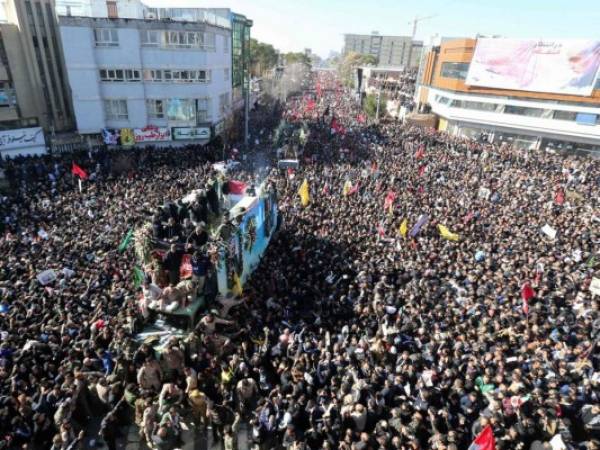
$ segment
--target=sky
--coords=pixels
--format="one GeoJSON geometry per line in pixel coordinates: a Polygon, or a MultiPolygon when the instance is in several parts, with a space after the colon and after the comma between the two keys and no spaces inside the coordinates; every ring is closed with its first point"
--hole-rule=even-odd
{"type": "Polygon", "coordinates": [[[343,45],[343,33],[369,34],[373,31],[388,35],[412,35],[412,24],[408,23],[417,16],[422,17],[434,16],[421,21],[417,28],[416,38],[427,42],[435,34],[446,37],[474,37],[478,34],[520,38],[600,38],[600,0],[387,0],[144,0],[149,6],[194,7],[224,7],[245,15],[253,20],[252,37],[271,44],[283,51],[302,51],[305,47],[322,57],[327,57],[331,50],[341,52],[343,45]]]}

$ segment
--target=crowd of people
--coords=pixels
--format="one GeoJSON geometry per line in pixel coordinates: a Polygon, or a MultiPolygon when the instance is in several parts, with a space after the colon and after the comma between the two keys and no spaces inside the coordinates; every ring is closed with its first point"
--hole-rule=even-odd
{"type": "MultiPolygon", "coordinates": [[[[133,164],[116,176],[113,168],[117,152],[75,156],[91,175],[80,192],[70,172],[70,160],[35,160],[9,165],[12,190],[1,200],[2,223],[0,279],[0,448],[71,449],[89,445],[92,438],[114,449],[125,424],[134,423],[147,447],[168,450],[180,447],[182,429],[209,434],[214,445],[229,450],[242,449],[238,435],[245,429],[244,445],[254,449],[367,450],[466,449],[483,430],[491,428],[497,449],[543,449],[596,450],[600,448],[600,369],[598,300],[588,289],[598,270],[600,161],[545,154],[466,140],[433,130],[411,128],[397,123],[365,124],[348,94],[340,88],[318,95],[320,117],[289,120],[311,131],[299,151],[302,164],[298,171],[273,171],[269,177],[278,192],[281,226],[239,298],[219,297],[185,339],[172,338],[162,351],[133,339],[144,321],[140,298],[161,297],[164,285],[178,283],[177,261],[166,272],[163,285],[146,272],[141,287],[134,282],[135,249],[117,250],[128,230],[155,218],[155,237],[176,245],[204,246],[203,224],[213,208],[194,213],[173,207],[158,212],[156,207],[176,201],[213,178],[212,163],[217,156],[209,149],[132,150],[133,164]],[[42,285],[37,274],[52,268],[57,278],[42,285]],[[99,436],[91,435],[92,423],[101,416],[99,436]],[[297,194],[304,182],[309,198],[297,194]]],[[[272,130],[279,119],[264,110],[254,129],[272,130]]]]}

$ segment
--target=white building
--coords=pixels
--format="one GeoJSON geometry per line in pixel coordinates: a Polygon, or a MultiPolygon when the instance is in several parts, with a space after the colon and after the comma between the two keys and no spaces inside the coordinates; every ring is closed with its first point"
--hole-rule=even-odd
{"type": "MultiPolygon", "coordinates": [[[[221,121],[231,106],[232,82],[231,28],[204,22],[182,22],[170,20],[122,18],[119,10],[119,18],[104,17],[59,16],[59,26],[77,128],[80,134],[95,134],[103,132],[107,136],[122,135],[121,143],[132,143],[128,137],[134,136],[137,143],[165,140],[209,139],[212,125],[221,121]]],[[[132,0],[129,15],[137,15],[132,0]]],[[[89,2],[107,4],[112,2],[89,2]]]]}

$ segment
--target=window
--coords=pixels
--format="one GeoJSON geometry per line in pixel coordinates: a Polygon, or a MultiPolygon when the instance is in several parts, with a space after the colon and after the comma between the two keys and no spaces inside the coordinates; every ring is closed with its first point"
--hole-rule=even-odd
{"type": "Polygon", "coordinates": [[[225,54],[229,53],[229,40],[228,36],[223,36],[224,44],[223,49],[225,54]]]}
{"type": "Polygon", "coordinates": [[[119,45],[118,37],[118,33],[116,29],[108,28],[99,28],[94,30],[95,45],[103,47],[113,47],[119,45]]]}
{"type": "Polygon", "coordinates": [[[197,99],[196,103],[197,113],[197,119],[198,123],[202,122],[206,122],[210,120],[211,116],[210,111],[210,98],[204,98],[200,99],[197,99]]]}
{"type": "Polygon", "coordinates": [[[155,30],[141,30],[140,32],[141,46],[151,46],[155,47],[159,46],[159,32],[155,30]]]}
{"type": "Polygon", "coordinates": [[[107,0],[106,4],[107,6],[107,13],[109,18],[118,18],[118,11],[116,1],[112,0],[114,1],[107,0]]]}
{"type": "Polygon", "coordinates": [[[203,46],[203,33],[196,32],[174,31],[165,31],[164,34],[165,45],[170,47],[193,48],[197,48],[203,46]]]}
{"type": "Polygon", "coordinates": [[[199,70],[198,73],[198,81],[203,82],[209,82],[210,80],[210,71],[206,70],[199,70]]]}
{"type": "Polygon", "coordinates": [[[165,119],[163,100],[158,100],[150,99],[146,101],[146,105],[148,117],[154,119],[165,119]]]}
{"type": "Polygon", "coordinates": [[[578,124],[589,125],[596,125],[598,122],[598,115],[594,114],[586,113],[577,113],[576,116],[576,121],[578,124]]]}
{"type": "Polygon", "coordinates": [[[99,69],[100,80],[104,82],[137,82],[141,80],[140,70],[134,69],[99,69]]]}
{"type": "Polygon", "coordinates": [[[574,121],[576,120],[577,112],[556,110],[553,114],[553,119],[558,120],[570,121],[574,121]]]}
{"type": "Polygon", "coordinates": [[[173,121],[195,121],[196,117],[195,104],[194,100],[188,99],[174,98],[167,100],[167,116],[168,120],[173,121]]]}
{"type": "Polygon", "coordinates": [[[224,70],[224,79],[225,81],[229,81],[230,77],[229,73],[229,68],[222,69],[224,70]]]}
{"type": "Polygon", "coordinates": [[[469,63],[444,62],[441,68],[441,77],[445,78],[449,78],[461,80],[465,80],[469,69],[469,63]]]}
{"type": "Polygon", "coordinates": [[[538,108],[525,107],[509,105],[505,105],[504,113],[508,114],[512,114],[525,116],[532,117],[541,117],[544,113],[544,109],[538,108]]]}
{"type": "Polygon", "coordinates": [[[143,73],[144,77],[144,81],[151,82],[161,82],[163,79],[163,74],[162,70],[157,70],[145,69],[143,73]]]}
{"type": "Polygon", "coordinates": [[[491,112],[496,111],[498,105],[497,104],[482,102],[469,101],[465,101],[463,107],[467,109],[477,110],[482,111],[486,111],[491,112]]]}
{"type": "MultiPolygon", "coordinates": [[[[210,71],[204,70],[181,70],[173,69],[175,70],[167,69],[163,70],[159,69],[146,69],[143,71],[144,81],[149,82],[166,82],[189,83],[207,82],[210,81],[210,71]]],[[[135,79],[127,79],[127,81],[139,81],[140,71],[134,70],[132,75],[135,79]]]]}
{"type": "Polygon", "coordinates": [[[104,100],[104,106],[105,110],[106,120],[128,120],[127,100],[104,100]]]}

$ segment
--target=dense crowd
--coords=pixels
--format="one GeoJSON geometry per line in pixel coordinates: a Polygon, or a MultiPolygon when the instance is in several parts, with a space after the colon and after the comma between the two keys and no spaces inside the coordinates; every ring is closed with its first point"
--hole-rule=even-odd
{"type": "MultiPolygon", "coordinates": [[[[112,450],[125,423],[135,423],[148,446],[166,450],[180,447],[182,429],[210,430],[213,441],[227,450],[239,449],[238,433],[245,427],[251,448],[267,449],[465,449],[489,425],[498,449],[600,449],[600,379],[598,298],[591,295],[589,284],[598,273],[600,163],[596,160],[558,156],[469,141],[439,132],[389,124],[366,125],[357,119],[358,112],[344,92],[325,93],[320,101],[320,117],[305,120],[308,138],[300,148],[302,168],[270,175],[279,195],[281,227],[239,298],[218,298],[186,339],[173,338],[162,352],[132,339],[143,322],[139,297],[162,297],[162,289],[148,273],[140,289],[133,282],[134,249],[116,250],[127,230],[155,217],[157,238],[190,245],[187,231],[202,235],[203,217],[194,218],[184,234],[155,208],[201,187],[213,176],[211,151],[197,148],[137,151],[130,168],[116,177],[111,169],[116,153],[89,155],[78,160],[92,175],[80,194],[67,162],[32,161],[16,164],[9,170],[13,191],[1,200],[2,226],[0,274],[0,431],[4,448],[74,448],[88,443],[90,422],[102,412],[100,437],[112,450]],[[43,286],[35,276],[45,269],[54,269],[59,278],[43,286]],[[309,203],[303,206],[297,192],[305,180],[309,187],[309,203]],[[451,231],[444,239],[438,225],[451,231]],[[333,119],[344,125],[332,130],[333,119]]],[[[204,236],[190,243],[202,249],[204,236]]],[[[270,116],[265,130],[278,123],[270,116]]]]}

